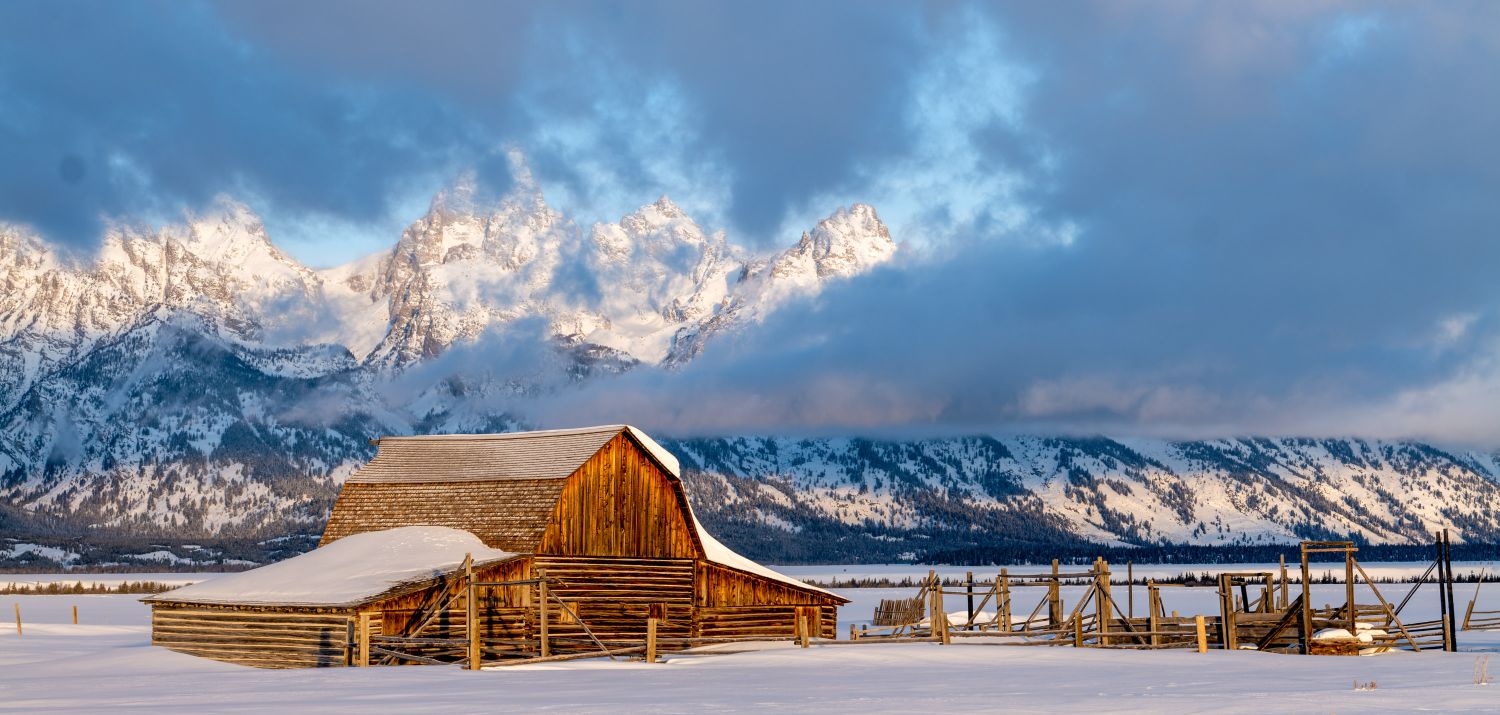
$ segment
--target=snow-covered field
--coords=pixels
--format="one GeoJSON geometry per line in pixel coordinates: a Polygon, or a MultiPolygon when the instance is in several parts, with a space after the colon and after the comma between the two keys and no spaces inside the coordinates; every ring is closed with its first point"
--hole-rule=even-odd
{"type": "MultiPolygon", "coordinates": [[[[1366,658],[1306,657],[1244,652],[1133,652],[967,645],[897,644],[768,649],[724,655],[673,655],[662,664],[589,661],[518,667],[474,673],[451,667],[424,667],[263,671],[181,655],[149,646],[149,609],[134,596],[0,596],[0,613],[11,616],[13,602],[23,609],[24,635],[0,629],[0,712],[125,712],[186,713],[286,711],[324,713],[550,711],[575,712],[723,712],[766,710],[871,713],[926,711],[1104,712],[1500,712],[1500,684],[1474,684],[1475,658],[1494,653],[1490,672],[1500,677],[1500,633],[1461,633],[1462,653],[1394,653],[1366,658]],[[1354,682],[1377,682],[1374,691],[1355,691],[1354,682]],[[80,626],[70,624],[73,605],[79,608],[80,626]]],[[[912,595],[911,589],[847,589],[854,602],[841,610],[840,634],[869,617],[878,599],[912,595]]],[[[1212,611],[1216,601],[1212,589],[1169,589],[1165,607],[1187,613],[1212,611]]],[[[1414,619],[1436,617],[1437,603],[1430,586],[1407,607],[1414,619]]],[[[1483,608],[1500,608],[1500,586],[1491,584],[1481,600],[1483,608]]],[[[1317,600],[1340,601],[1340,586],[1317,586],[1317,600]]],[[[1031,605],[1029,593],[1016,593],[1016,608],[1031,605]]],[[[1401,587],[1384,586],[1387,599],[1405,594],[1401,587]]],[[[926,572],[907,565],[896,577],[926,572]]],[[[1460,609],[1473,591],[1459,588],[1460,609]]],[[[1137,589],[1137,609],[1144,608],[1144,589],[1137,589]]],[[[949,610],[963,609],[961,599],[950,599],[949,610]]]]}
{"type": "MultiPolygon", "coordinates": [[[[907,564],[865,564],[851,565],[818,565],[773,566],[777,570],[795,578],[823,583],[853,579],[900,579],[925,577],[930,568],[946,579],[963,579],[967,572],[973,572],[976,581],[993,579],[1000,572],[1001,566],[934,566],[907,564]]],[[[1183,574],[1215,573],[1230,570],[1242,572],[1278,572],[1279,563],[1257,564],[1136,564],[1130,569],[1136,580],[1172,578],[1183,574]]],[[[1361,562],[1361,566],[1374,579],[1414,579],[1422,575],[1431,562],[1361,562]]],[[[1500,562],[1454,561],[1455,576],[1464,577],[1485,571],[1487,580],[1500,578],[1500,562]]],[[[1328,573],[1341,580],[1343,574],[1342,562],[1336,563],[1314,563],[1309,567],[1315,581],[1328,573]]],[[[1011,574],[1036,574],[1050,572],[1050,565],[1007,565],[1011,574]]],[[[1113,561],[1110,566],[1114,580],[1123,580],[1127,572],[1127,564],[1113,561]]],[[[1083,565],[1061,565],[1062,572],[1086,572],[1088,567],[1083,565]]],[[[1300,564],[1294,562],[1287,565],[1293,579],[1298,578],[1300,564]]]]}

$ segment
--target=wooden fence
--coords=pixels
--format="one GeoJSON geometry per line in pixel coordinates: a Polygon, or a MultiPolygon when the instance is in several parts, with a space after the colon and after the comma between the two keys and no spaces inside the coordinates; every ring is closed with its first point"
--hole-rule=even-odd
{"type": "MultiPolygon", "coordinates": [[[[1012,573],[1002,568],[993,581],[975,581],[972,572],[956,586],[943,584],[931,570],[914,598],[882,601],[870,626],[850,627],[852,641],[927,640],[950,643],[959,638],[990,645],[1149,649],[1182,648],[1234,650],[1244,648],[1284,652],[1357,652],[1371,649],[1456,650],[1451,564],[1447,532],[1438,535],[1437,558],[1397,606],[1388,601],[1354,556],[1359,549],[1351,542],[1304,542],[1300,545],[1302,578],[1294,598],[1285,558],[1275,571],[1224,572],[1217,575],[1218,614],[1185,615],[1165,609],[1162,589],[1184,586],[1146,581],[1147,608],[1143,617],[1135,613],[1135,578],[1128,577],[1124,609],[1118,599],[1108,563],[1098,558],[1086,572],[1064,573],[1055,560],[1049,573],[1012,573]],[[1316,607],[1312,602],[1309,558],[1315,554],[1338,554],[1344,558],[1344,604],[1316,607]],[[1405,623],[1399,614],[1434,573],[1442,608],[1439,620],[1405,623]],[[1352,634],[1369,633],[1372,641],[1314,639],[1315,634],[1326,629],[1344,629],[1352,634]],[[1070,610],[1064,606],[1060,585],[1079,582],[1088,586],[1070,610]],[[1042,591],[1033,608],[1015,609],[1015,599],[1029,588],[1042,591]],[[945,610],[946,597],[964,598],[963,619],[945,610]],[[1359,603],[1355,598],[1362,588],[1374,603],[1359,603]]],[[[1466,628],[1500,627],[1500,611],[1476,611],[1477,592],[1464,621],[1466,628]]]]}
{"type": "Polygon", "coordinates": [[[401,635],[384,635],[373,620],[381,614],[366,612],[348,620],[343,661],[352,666],[461,663],[469,669],[603,657],[642,656],[649,662],[656,662],[660,653],[710,645],[755,641],[795,641],[808,648],[813,642],[827,642],[818,637],[823,616],[819,606],[794,606],[791,636],[765,635],[728,637],[692,637],[664,635],[661,626],[668,621],[669,604],[651,604],[643,623],[645,638],[629,639],[597,634],[575,609],[576,604],[558,595],[558,580],[549,577],[545,569],[537,569],[534,578],[482,582],[475,578],[471,559],[466,559],[460,573],[449,579],[409,617],[401,635]],[[533,626],[505,637],[487,637],[484,631],[497,629],[496,618],[482,608],[488,591],[527,588],[527,601],[532,604],[524,616],[533,626]]]}
{"type": "Polygon", "coordinates": [[[1461,630],[1500,630],[1500,610],[1476,610],[1481,589],[1485,579],[1486,571],[1482,570],[1477,580],[1473,596],[1467,606],[1461,630]]]}

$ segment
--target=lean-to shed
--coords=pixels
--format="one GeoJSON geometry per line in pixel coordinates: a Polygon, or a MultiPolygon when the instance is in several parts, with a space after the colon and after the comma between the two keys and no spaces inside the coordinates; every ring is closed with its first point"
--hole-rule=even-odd
{"type": "MultiPolygon", "coordinates": [[[[577,429],[482,435],[449,435],[381,438],[376,457],[346,481],[315,555],[370,533],[412,526],[444,527],[472,534],[483,554],[475,552],[476,581],[526,581],[545,573],[552,597],[568,607],[547,615],[555,651],[597,640],[623,642],[643,639],[648,616],[656,615],[663,638],[791,637],[799,614],[813,618],[815,635],[833,638],[837,607],[848,600],[776,572],[728,549],[707,533],[695,518],[685,496],[676,459],[643,433],[625,424],[577,429]]],[[[452,638],[464,625],[466,601],[451,601],[456,562],[425,585],[343,606],[281,604],[282,609],[321,608],[352,622],[363,612],[381,637],[452,638]]],[[[488,642],[525,651],[538,635],[538,590],[530,585],[489,588],[477,599],[475,616],[488,642]]],[[[152,598],[155,622],[204,617],[204,611],[275,609],[271,604],[193,602],[175,591],[152,598]]]]}

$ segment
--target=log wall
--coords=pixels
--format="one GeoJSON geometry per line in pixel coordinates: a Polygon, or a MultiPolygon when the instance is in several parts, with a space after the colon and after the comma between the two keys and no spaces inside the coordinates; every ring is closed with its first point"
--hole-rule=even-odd
{"type": "MultiPolygon", "coordinates": [[[[175,651],[216,660],[266,668],[285,668],[342,666],[346,663],[348,627],[352,619],[352,612],[320,609],[257,609],[179,604],[152,604],[152,643],[175,651]]],[[[380,628],[377,616],[372,624],[372,631],[380,628]]]]}
{"type": "Polygon", "coordinates": [[[821,617],[815,631],[820,637],[835,638],[836,608],[842,601],[825,593],[796,587],[708,562],[698,562],[695,571],[695,602],[697,609],[696,637],[759,636],[793,636],[796,631],[795,619],[798,607],[818,606],[821,617]]]}
{"type": "MultiPolygon", "coordinates": [[[[660,637],[687,637],[692,633],[693,613],[694,562],[690,559],[644,559],[544,556],[535,557],[535,566],[546,571],[553,593],[566,602],[597,638],[604,641],[619,640],[639,641],[645,639],[647,622],[653,604],[665,604],[666,618],[657,625],[660,637]]],[[[552,637],[587,640],[587,636],[579,624],[568,622],[565,615],[553,611],[549,632],[552,637]]]]}

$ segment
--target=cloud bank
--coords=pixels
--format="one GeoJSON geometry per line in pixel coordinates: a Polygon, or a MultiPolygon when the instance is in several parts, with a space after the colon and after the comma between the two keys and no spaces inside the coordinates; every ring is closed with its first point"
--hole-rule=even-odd
{"type": "Polygon", "coordinates": [[[507,182],[503,150],[523,149],[551,198],[583,223],[612,219],[665,192],[706,223],[760,246],[782,245],[838,204],[872,202],[904,244],[902,264],[835,289],[713,349],[683,373],[640,372],[573,392],[540,408],[550,420],[658,420],[667,431],[1100,431],[1195,436],[1252,432],[1357,434],[1500,442],[1500,144],[1492,136],[1500,121],[1500,7],[1492,3],[1030,3],[558,3],[271,3],[6,6],[0,14],[13,39],[0,47],[0,217],[87,249],[109,216],[166,216],[203,205],[219,191],[247,197],[301,257],[333,263],[390,240],[414,200],[463,168],[477,166],[493,187],[507,182]]]}

